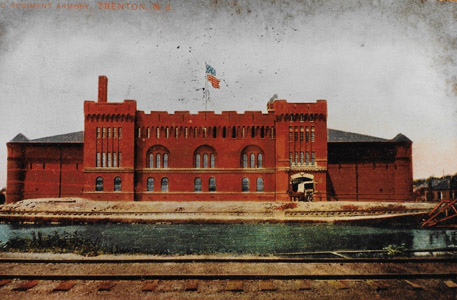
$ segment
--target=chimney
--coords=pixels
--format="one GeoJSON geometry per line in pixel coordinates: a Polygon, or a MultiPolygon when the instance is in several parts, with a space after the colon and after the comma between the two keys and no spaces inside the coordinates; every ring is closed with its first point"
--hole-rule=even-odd
{"type": "Polygon", "coordinates": [[[99,76],[98,93],[98,102],[101,103],[106,103],[107,101],[107,86],[108,78],[105,76],[99,76]]]}

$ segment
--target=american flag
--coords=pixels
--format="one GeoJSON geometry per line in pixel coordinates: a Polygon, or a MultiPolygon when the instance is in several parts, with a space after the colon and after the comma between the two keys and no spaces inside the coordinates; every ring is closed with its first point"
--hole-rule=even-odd
{"type": "Polygon", "coordinates": [[[220,87],[219,82],[220,84],[220,80],[215,77],[216,75],[216,70],[212,67],[210,65],[206,64],[206,75],[209,82],[211,82],[213,88],[215,88],[219,89],[220,87]]]}

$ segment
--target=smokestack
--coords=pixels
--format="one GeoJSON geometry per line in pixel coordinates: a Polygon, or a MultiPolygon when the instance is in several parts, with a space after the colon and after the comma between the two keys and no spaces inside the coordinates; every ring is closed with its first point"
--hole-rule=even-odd
{"type": "Polygon", "coordinates": [[[107,101],[107,88],[108,78],[105,76],[99,76],[98,93],[98,102],[101,103],[106,103],[107,101]]]}

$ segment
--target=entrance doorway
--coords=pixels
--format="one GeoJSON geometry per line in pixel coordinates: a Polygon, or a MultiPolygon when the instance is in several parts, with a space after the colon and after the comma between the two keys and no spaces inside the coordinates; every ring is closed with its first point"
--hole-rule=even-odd
{"type": "Polygon", "coordinates": [[[289,188],[291,201],[313,201],[314,189],[314,176],[310,174],[299,173],[291,176],[290,184],[289,188]]]}

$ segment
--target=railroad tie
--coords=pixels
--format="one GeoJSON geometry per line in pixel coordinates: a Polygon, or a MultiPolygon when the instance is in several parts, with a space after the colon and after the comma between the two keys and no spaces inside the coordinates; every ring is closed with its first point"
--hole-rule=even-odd
{"type": "Polygon", "coordinates": [[[39,280],[29,280],[31,281],[26,281],[21,283],[12,290],[14,291],[26,291],[36,286],[39,282],[39,280]]]}
{"type": "Polygon", "coordinates": [[[239,292],[245,291],[244,290],[244,282],[240,280],[230,280],[228,281],[227,282],[225,288],[226,291],[239,292]]]}
{"type": "Polygon", "coordinates": [[[3,279],[5,280],[0,280],[0,288],[11,282],[11,279],[3,279]]]}
{"type": "Polygon", "coordinates": [[[150,281],[146,281],[143,286],[142,289],[143,292],[152,292],[156,290],[158,286],[159,281],[157,280],[154,280],[150,281]]]}
{"type": "Polygon", "coordinates": [[[385,281],[375,280],[367,280],[366,283],[371,287],[377,291],[384,290],[388,290],[388,286],[386,282],[385,281]]]}
{"type": "Polygon", "coordinates": [[[186,282],[185,287],[185,291],[198,291],[198,280],[190,280],[186,282]]]}
{"type": "Polygon", "coordinates": [[[52,290],[53,292],[64,291],[69,291],[76,283],[73,281],[62,281],[52,290]]]}
{"type": "Polygon", "coordinates": [[[347,281],[345,280],[332,280],[331,279],[330,284],[337,288],[342,290],[347,289],[349,289],[349,286],[347,281]]]}
{"type": "Polygon", "coordinates": [[[298,288],[298,290],[311,290],[311,284],[310,280],[296,280],[295,282],[298,288]]]}
{"type": "Polygon", "coordinates": [[[444,280],[444,283],[448,288],[455,289],[457,288],[457,283],[453,282],[455,281],[450,280],[446,280],[445,282],[444,280]]]}
{"type": "Polygon", "coordinates": [[[103,282],[99,285],[98,290],[99,291],[110,291],[115,285],[116,287],[116,283],[115,283],[111,281],[106,281],[104,282],[103,282]]]}
{"type": "Polygon", "coordinates": [[[407,280],[404,280],[412,289],[417,290],[423,290],[424,288],[420,285],[411,281],[407,280]]]}
{"type": "Polygon", "coordinates": [[[277,289],[277,288],[274,283],[273,280],[261,280],[259,283],[259,290],[262,291],[276,291],[277,289]]]}

